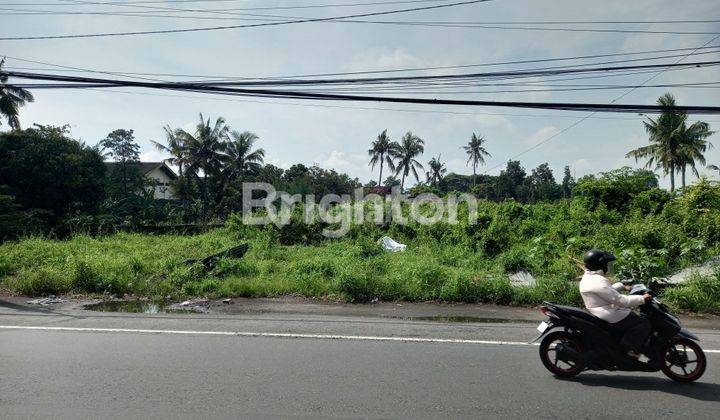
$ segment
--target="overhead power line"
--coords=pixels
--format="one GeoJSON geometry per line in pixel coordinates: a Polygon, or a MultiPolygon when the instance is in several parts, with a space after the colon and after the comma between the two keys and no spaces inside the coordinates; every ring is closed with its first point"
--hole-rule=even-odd
{"type": "MultiPolygon", "coordinates": [[[[393,112],[431,114],[438,114],[474,116],[498,116],[516,118],[542,118],[546,119],[561,118],[578,118],[574,115],[556,113],[550,114],[526,114],[471,111],[459,111],[436,109],[418,109],[359,106],[345,105],[333,105],[324,103],[296,102],[266,101],[259,100],[219,97],[207,95],[199,95],[169,94],[134,91],[126,91],[109,88],[99,89],[89,88],[83,92],[102,93],[115,93],[129,95],[134,95],[177,98],[188,98],[198,100],[204,100],[234,102],[258,104],[316,108],[393,112]]],[[[589,118],[600,120],[637,121],[643,116],[611,116],[606,114],[599,116],[593,116],[589,118]]],[[[704,119],[710,123],[720,123],[720,120],[704,119]]]]}
{"type": "MultiPolygon", "coordinates": [[[[270,80],[277,79],[314,77],[344,76],[370,74],[377,74],[403,72],[412,72],[498,66],[518,64],[527,64],[547,62],[566,61],[622,56],[644,55],[670,52],[703,51],[692,55],[711,54],[720,52],[720,44],[711,46],[665,49],[601,54],[558,57],[538,59],[529,59],[469,64],[425,67],[413,67],[378,70],[366,70],[347,72],[333,72],[293,75],[282,75],[267,77],[257,77],[230,75],[209,75],[166,73],[134,72],[126,71],[85,69],[11,56],[5,56],[6,58],[23,62],[45,65],[61,68],[70,71],[130,76],[186,77],[208,79],[226,79],[247,80],[266,79],[270,80]]],[[[684,56],[684,54],[668,55],[645,57],[635,60],[622,60],[600,63],[587,63],[591,65],[617,63],[633,61],[647,61],[684,56]]],[[[45,71],[50,69],[24,68],[15,68],[21,70],[45,71]]]]}
{"type": "MultiPolygon", "coordinates": [[[[301,19],[313,19],[309,17],[240,13],[235,12],[266,10],[281,10],[337,7],[348,7],[437,2],[444,0],[422,0],[420,1],[403,1],[293,6],[251,7],[216,9],[186,9],[152,6],[141,6],[147,2],[107,3],[91,2],[72,2],[81,5],[104,5],[150,9],[146,10],[121,12],[117,11],[89,10],[59,10],[23,9],[0,7],[0,10],[8,12],[0,15],[13,16],[71,16],[75,15],[140,17],[145,18],[189,19],[200,20],[261,21],[278,22],[301,19]],[[210,16],[198,16],[198,14],[210,16]],[[166,14],[156,14],[161,12],[166,14]]],[[[492,21],[380,21],[338,19],[334,22],[424,26],[455,27],[485,27],[482,25],[516,25],[518,28],[509,28],[493,27],[493,29],[512,29],[535,30],[537,28],[526,28],[521,25],[670,25],[719,23],[720,19],[651,20],[642,21],[638,20],[556,20],[492,21]]],[[[696,34],[701,32],[693,31],[667,31],[631,30],[631,32],[648,33],[696,34]]],[[[582,31],[599,32],[623,32],[622,29],[586,29],[582,31]]],[[[0,3],[0,6],[18,5],[27,6],[30,4],[0,3]]],[[[565,28],[552,28],[544,30],[565,30],[565,28]]],[[[36,2],[35,5],[51,5],[36,2]]],[[[65,6],[53,2],[53,6],[65,6]]]]}
{"type": "Polygon", "coordinates": [[[77,77],[14,72],[0,72],[1,75],[32,80],[40,80],[62,82],[73,82],[120,87],[136,87],[156,89],[246,96],[338,101],[377,102],[443,105],[505,107],[518,108],[562,110],[573,111],[612,112],[627,113],[656,113],[666,111],[691,112],[701,114],[720,114],[720,107],[687,105],[672,107],[666,107],[655,105],[608,104],[586,103],[560,103],[538,102],[462,100],[456,99],[414,98],[315,93],[310,92],[266,89],[229,88],[222,86],[210,86],[205,84],[181,83],[149,82],[77,77]]]}
{"type": "MultiPolygon", "coordinates": [[[[509,159],[516,159],[521,156],[544,145],[587,120],[594,117],[598,111],[593,111],[566,127],[544,139],[532,146],[514,155],[509,159]]],[[[675,61],[673,64],[678,64],[688,57],[692,56],[698,50],[716,41],[720,36],[720,35],[716,35],[699,47],[675,61]]],[[[613,104],[631,93],[637,89],[636,87],[632,87],[613,99],[609,104],[613,104]]],[[[655,73],[641,83],[643,85],[649,82],[668,70],[666,69],[662,69],[655,73]]],[[[483,173],[487,173],[503,165],[502,164],[498,164],[487,170],[483,173]]]]}
{"type": "Polygon", "coordinates": [[[128,36],[158,34],[183,33],[212,31],[236,29],[274,26],[315,22],[331,21],[341,19],[349,19],[376,16],[406,13],[454,7],[458,6],[476,4],[490,1],[492,0],[470,0],[466,1],[437,5],[376,12],[330,17],[301,19],[252,24],[219,26],[195,28],[141,31],[112,32],[102,33],[59,35],[35,36],[0,37],[0,41],[37,40],[91,38],[121,36],[128,36]]]}
{"type": "MultiPolygon", "coordinates": [[[[236,27],[272,26],[272,24],[281,24],[306,22],[331,23],[350,23],[449,28],[474,29],[485,29],[566,32],[617,33],[692,35],[718,34],[718,31],[689,31],[667,30],[629,29],[613,28],[609,29],[597,28],[575,28],[559,27],[555,28],[524,26],[518,25],[576,25],[621,24],[684,24],[713,23],[720,22],[720,19],[714,19],[639,21],[530,21],[523,22],[509,21],[389,21],[360,20],[348,18],[319,18],[238,13],[237,11],[260,10],[264,8],[202,9],[183,9],[154,6],[145,6],[134,3],[112,3],[117,6],[150,9],[150,11],[116,12],[100,11],[54,11],[31,9],[1,9],[15,12],[6,15],[97,15],[137,17],[207,20],[256,21],[270,22],[268,24],[238,25],[236,27]],[[178,16],[179,13],[191,13],[212,14],[215,16],[178,16]],[[152,14],[158,12],[175,13],[175,15],[152,14]]],[[[133,35],[176,32],[183,32],[188,30],[168,30],[125,33],[99,34],[84,34],[84,36],[63,36],[68,38],[98,36],[133,35]]],[[[107,5],[108,3],[68,0],[59,0],[85,5],[107,5]]],[[[33,37],[30,39],[49,39],[33,37]]],[[[50,38],[55,39],[61,36],[50,38]]]]}
{"type": "MultiPolygon", "coordinates": [[[[443,2],[448,0],[388,0],[386,1],[358,2],[352,3],[333,3],[287,6],[259,6],[243,8],[249,10],[267,10],[290,9],[322,8],[337,7],[352,7],[382,5],[410,4],[443,2]]],[[[245,2],[248,0],[144,0],[140,1],[125,1],[121,2],[115,1],[104,2],[94,1],[73,1],[71,3],[102,6],[138,6],[150,4],[183,3],[232,3],[245,2]]],[[[63,7],[67,4],[41,2],[33,3],[0,2],[0,5],[21,6],[52,6],[63,7]]]]}
{"type": "MultiPolygon", "coordinates": [[[[337,3],[317,4],[289,6],[262,6],[235,8],[228,10],[283,10],[306,9],[338,8],[347,7],[376,6],[386,6],[404,4],[435,3],[442,2],[448,0],[397,0],[393,1],[379,1],[367,2],[345,3],[337,3]]],[[[223,2],[237,2],[240,0],[181,0],[177,1],[169,0],[155,0],[153,1],[104,2],[72,2],[76,4],[80,4],[100,6],[119,7],[139,6],[151,4],[182,3],[195,3],[210,2],[214,3],[223,2]]],[[[0,2],[0,6],[41,6],[66,7],[68,4],[58,3],[28,3],[0,2]]]]}
{"type": "Polygon", "coordinates": [[[358,84],[386,83],[391,82],[434,81],[493,78],[506,77],[537,76],[588,73],[599,73],[628,70],[647,69],[687,68],[719,65],[720,61],[707,61],[686,63],[609,66],[574,68],[553,68],[475,73],[440,75],[407,76],[360,78],[318,79],[293,79],[221,82],[201,82],[205,85],[252,86],[280,86],[358,84]]]}

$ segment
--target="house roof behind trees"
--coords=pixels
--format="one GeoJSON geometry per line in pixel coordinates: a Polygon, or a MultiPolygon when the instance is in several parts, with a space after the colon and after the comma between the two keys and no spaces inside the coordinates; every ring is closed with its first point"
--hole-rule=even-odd
{"type": "MultiPolygon", "coordinates": [[[[137,165],[137,166],[141,174],[145,175],[151,172],[156,169],[159,169],[164,172],[172,179],[177,179],[177,174],[164,162],[138,162],[133,165],[137,165]]],[[[104,162],[109,174],[111,173],[120,166],[120,162],[104,162]]]]}

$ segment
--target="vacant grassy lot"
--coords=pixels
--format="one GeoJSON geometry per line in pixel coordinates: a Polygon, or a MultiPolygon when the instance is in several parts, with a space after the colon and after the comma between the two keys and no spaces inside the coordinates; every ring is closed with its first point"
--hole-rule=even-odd
{"type": "MultiPolygon", "coordinates": [[[[106,294],[133,294],[141,296],[178,298],[192,296],[220,297],[233,296],[259,297],[289,294],[364,302],[374,299],[419,301],[436,300],[523,305],[534,305],[546,300],[571,304],[580,304],[577,286],[569,277],[580,274],[572,262],[555,261],[545,270],[534,270],[539,278],[535,286],[511,286],[506,273],[526,266],[518,262],[518,251],[492,258],[461,245],[447,245],[420,240],[410,240],[408,251],[400,253],[383,252],[372,242],[351,239],[325,242],[319,245],[280,245],[271,231],[259,231],[254,235],[242,238],[228,227],[197,236],[121,234],[104,237],[77,236],[66,242],[32,238],[0,246],[0,271],[4,286],[12,292],[30,295],[60,294],[70,292],[106,294]],[[242,259],[222,259],[212,271],[205,271],[200,264],[187,264],[184,260],[201,258],[243,242],[250,243],[250,251],[242,259]],[[559,267],[569,272],[565,275],[551,272],[559,267]]],[[[677,308],[698,311],[716,311],[720,309],[720,273],[711,278],[697,278],[684,285],[666,290],[663,298],[677,308]]]]}
{"type": "MultiPolygon", "coordinates": [[[[477,223],[468,223],[461,210],[458,224],[440,223],[426,226],[415,223],[376,225],[368,223],[352,227],[343,239],[324,239],[321,224],[308,225],[301,222],[302,209],[298,209],[290,224],[283,227],[246,227],[235,216],[222,228],[198,236],[150,235],[123,233],[106,236],[77,235],[63,242],[38,237],[0,244],[0,282],[12,292],[32,295],[55,294],[70,292],[120,294],[160,297],[210,296],[239,296],[256,297],[289,294],[364,302],[372,300],[437,300],[525,305],[548,300],[572,304],[580,304],[575,278],[581,273],[575,261],[589,248],[603,248],[618,254],[617,277],[649,281],[720,254],[720,186],[701,181],[676,197],[655,188],[624,200],[605,200],[613,206],[592,197],[578,197],[546,204],[523,205],[510,200],[500,203],[480,201],[477,223]],[[223,259],[209,272],[198,264],[186,264],[186,260],[200,258],[246,242],[251,250],[241,259],[223,259]],[[532,287],[512,287],[507,275],[522,270],[530,271],[539,281],[532,287]],[[382,251],[375,241],[386,234],[408,245],[407,252],[391,253],[382,251]]],[[[720,311],[720,273],[663,291],[665,299],[675,307],[695,311],[720,311]]]]}

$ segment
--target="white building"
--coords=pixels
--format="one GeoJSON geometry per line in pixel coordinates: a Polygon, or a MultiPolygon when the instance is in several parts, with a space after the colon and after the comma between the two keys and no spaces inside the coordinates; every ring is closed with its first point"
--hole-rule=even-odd
{"type": "MultiPolygon", "coordinates": [[[[177,176],[173,170],[164,162],[139,162],[139,171],[154,187],[154,198],[159,199],[175,199],[170,186],[171,182],[177,178],[177,176]]],[[[104,162],[109,172],[111,172],[118,167],[118,163],[114,162],[104,162]]]]}

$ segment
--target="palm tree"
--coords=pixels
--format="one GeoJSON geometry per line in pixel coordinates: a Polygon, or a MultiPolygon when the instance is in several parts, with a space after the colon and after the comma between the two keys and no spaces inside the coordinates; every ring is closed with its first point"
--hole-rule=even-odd
{"type": "Polygon", "coordinates": [[[707,168],[711,170],[718,171],[719,177],[720,175],[720,167],[717,166],[717,165],[711,164],[713,165],[708,165],[707,168]]]}
{"type": "Polygon", "coordinates": [[[188,163],[186,167],[186,173],[199,178],[199,172],[202,171],[203,177],[201,184],[202,188],[203,199],[206,204],[207,201],[208,189],[207,181],[210,174],[217,174],[220,170],[222,162],[222,154],[225,150],[228,137],[229,128],[222,117],[218,117],[213,126],[211,125],[209,117],[206,122],[200,113],[200,122],[197,124],[195,132],[191,134],[181,129],[177,129],[177,134],[181,139],[186,151],[188,159],[188,163]]]}
{"type": "Polygon", "coordinates": [[[165,162],[178,167],[179,176],[183,178],[184,168],[189,162],[189,158],[183,139],[182,130],[177,129],[173,129],[168,125],[162,128],[164,129],[166,136],[166,144],[164,144],[151,140],[151,143],[155,146],[157,150],[170,154],[172,156],[164,160],[165,162]]]}
{"type": "Polygon", "coordinates": [[[424,141],[420,138],[414,135],[412,132],[408,131],[404,136],[396,151],[398,160],[395,173],[396,175],[402,173],[401,184],[401,192],[404,187],[404,180],[411,171],[417,181],[420,180],[416,169],[424,169],[421,163],[414,158],[419,157],[424,151],[424,141]]]}
{"type": "MultiPolygon", "coordinates": [[[[33,102],[35,97],[27,90],[10,85],[7,84],[8,76],[0,74],[0,115],[3,115],[8,121],[9,126],[14,130],[20,130],[20,122],[18,117],[19,113],[19,108],[24,106],[28,102],[33,102]]],[[[0,62],[0,73],[2,70],[2,66],[4,65],[5,59],[3,58],[0,62]]]]}
{"type": "Polygon", "coordinates": [[[426,174],[427,182],[434,186],[442,179],[447,170],[444,165],[440,160],[440,154],[437,158],[433,158],[428,162],[429,170],[426,174]]]}
{"type": "Polygon", "coordinates": [[[367,151],[370,158],[369,164],[373,171],[376,164],[380,163],[380,170],[379,174],[378,185],[382,185],[382,181],[383,167],[386,162],[391,171],[395,170],[393,159],[397,155],[396,150],[397,152],[398,143],[392,142],[387,134],[387,128],[380,133],[375,141],[371,143],[371,148],[367,151]]]}
{"type": "Polygon", "coordinates": [[[681,179],[682,187],[685,188],[686,184],[686,169],[688,165],[697,178],[700,176],[696,167],[696,161],[705,166],[706,162],[704,155],[705,151],[713,146],[705,139],[714,133],[709,128],[709,124],[705,122],[699,121],[688,126],[683,122],[678,133],[678,137],[680,142],[679,151],[680,156],[679,167],[681,174],[681,179]]]}
{"type": "Polygon", "coordinates": [[[225,172],[227,172],[227,179],[237,177],[241,178],[247,173],[258,173],[264,160],[265,152],[262,148],[252,150],[254,143],[260,138],[252,132],[244,132],[232,131],[230,134],[231,139],[228,143],[224,153],[225,167],[225,172]]]}
{"type": "MultiPolygon", "coordinates": [[[[705,149],[692,137],[702,133],[698,139],[702,141],[711,134],[704,135],[703,127],[697,126],[691,131],[686,125],[687,113],[666,109],[654,120],[648,117],[644,124],[649,136],[650,145],[641,147],[627,153],[626,157],[633,157],[636,161],[641,158],[647,158],[646,168],[651,168],[654,163],[655,169],[662,169],[664,173],[670,175],[671,191],[675,190],[675,172],[684,171],[684,167],[698,160],[698,152],[700,156],[705,149]]],[[[672,108],[676,106],[675,98],[669,92],[658,99],[657,104],[667,108],[672,108]]]]}
{"type": "Polygon", "coordinates": [[[483,146],[487,141],[482,137],[478,137],[474,132],[467,146],[462,146],[468,155],[467,165],[472,162],[473,174],[473,185],[475,184],[476,178],[476,168],[478,164],[484,164],[485,162],[484,158],[492,156],[490,154],[483,146]]]}

